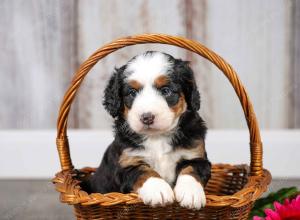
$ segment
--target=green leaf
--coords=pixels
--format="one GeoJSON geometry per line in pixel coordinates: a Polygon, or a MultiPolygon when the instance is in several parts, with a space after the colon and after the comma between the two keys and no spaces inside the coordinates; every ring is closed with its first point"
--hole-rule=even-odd
{"type": "Polygon", "coordinates": [[[264,209],[269,208],[274,209],[273,203],[276,201],[282,203],[283,203],[285,199],[290,198],[294,196],[299,193],[296,187],[291,187],[287,188],[283,188],[276,192],[271,192],[268,196],[257,200],[254,205],[252,210],[251,211],[250,216],[251,220],[253,216],[256,216],[265,217],[264,209]]]}

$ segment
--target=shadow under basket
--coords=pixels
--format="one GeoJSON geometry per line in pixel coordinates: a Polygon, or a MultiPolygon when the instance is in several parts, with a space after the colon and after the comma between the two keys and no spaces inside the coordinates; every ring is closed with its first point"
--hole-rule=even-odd
{"type": "Polygon", "coordinates": [[[74,206],[74,211],[77,219],[222,219],[248,219],[253,203],[266,191],[271,179],[271,175],[267,170],[263,169],[262,162],[262,144],[257,120],[250,100],[243,86],[236,73],[229,64],[219,56],[198,42],[180,37],[160,34],[146,34],[122,38],[105,45],[89,57],[80,67],[76,73],[69,88],[66,93],[60,108],[57,127],[57,137],[56,141],[62,170],[57,174],[53,180],[56,189],[60,194],[60,201],[74,206]],[[95,168],[85,168],[78,170],[73,167],[70,155],[69,146],[67,135],[67,120],[72,102],[84,78],[92,67],[101,59],[111,53],[126,46],[146,43],[156,43],[174,45],[191,51],[207,59],[216,65],[226,76],[233,87],[239,99],[244,112],[249,130],[250,138],[250,166],[244,165],[214,164],[212,167],[212,175],[205,189],[207,202],[205,207],[200,210],[187,209],[179,206],[177,202],[164,207],[151,207],[143,204],[136,193],[123,194],[115,192],[104,194],[96,193],[88,194],[80,187],[80,183],[94,172],[95,168]]]}

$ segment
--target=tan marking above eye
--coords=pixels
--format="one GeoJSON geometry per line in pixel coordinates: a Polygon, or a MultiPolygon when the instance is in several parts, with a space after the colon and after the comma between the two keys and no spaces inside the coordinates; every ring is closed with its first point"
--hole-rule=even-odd
{"type": "Polygon", "coordinates": [[[130,80],[129,82],[128,80],[128,85],[132,88],[136,90],[140,90],[142,88],[142,84],[135,80],[130,80]]]}
{"type": "Polygon", "coordinates": [[[165,86],[169,83],[169,79],[168,77],[164,75],[161,75],[154,80],[154,84],[156,88],[161,88],[165,86]]]}

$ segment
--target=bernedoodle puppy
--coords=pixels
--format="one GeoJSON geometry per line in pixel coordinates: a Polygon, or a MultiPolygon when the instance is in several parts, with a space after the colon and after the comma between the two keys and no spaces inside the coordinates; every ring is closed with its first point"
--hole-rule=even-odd
{"type": "Polygon", "coordinates": [[[144,203],[154,206],[170,204],[176,200],[182,207],[199,209],[205,206],[206,200],[204,188],[211,175],[211,164],[207,157],[204,140],[207,129],[203,120],[198,113],[200,106],[200,97],[193,74],[188,62],[173,58],[171,55],[154,51],[149,51],[131,59],[127,64],[115,70],[106,88],[103,103],[106,109],[114,119],[114,125],[115,139],[107,149],[97,170],[83,186],[89,192],[98,192],[102,193],[115,192],[127,193],[132,192],[137,193],[144,203]]]}

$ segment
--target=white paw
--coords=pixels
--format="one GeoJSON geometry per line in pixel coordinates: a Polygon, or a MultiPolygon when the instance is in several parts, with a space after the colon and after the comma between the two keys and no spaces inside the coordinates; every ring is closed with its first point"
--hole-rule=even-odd
{"type": "Polygon", "coordinates": [[[147,179],[140,189],[138,189],[138,193],[140,198],[142,199],[144,203],[153,206],[161,205],[163,206],[172,203],[174,200],[174,194],[172,189],[168,183],[164,180],[160,178],[154,177],[149,177],[151,178],[147,179]]]}
{"type": "Polygon", "coordinates": [[[183,207],[194,209],[200,209],[200,208],[205,206],[206,202],[206,199],[203,187],[202,186],[195,178],[189,175],[180,175],[177,180],[176,185],[174,189],[174,191],[176,199],[180,204],[183,207]]]}

